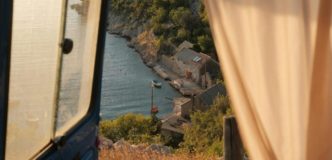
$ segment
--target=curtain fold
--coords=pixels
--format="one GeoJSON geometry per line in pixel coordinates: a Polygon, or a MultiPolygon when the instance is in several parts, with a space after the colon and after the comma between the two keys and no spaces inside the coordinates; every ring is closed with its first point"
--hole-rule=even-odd
{"type": "Polygon", "coordinates": [[[331,40],[331,0],[325,0],[227,0],[205,0],[205,5],[207,10],[215,44],[221,64],[226,84],[239,125],[241,136],[251,158],[256,160],[277,159],[285,160],[322,159],[332,159],[332,117],[332,63],[331,40]]]}

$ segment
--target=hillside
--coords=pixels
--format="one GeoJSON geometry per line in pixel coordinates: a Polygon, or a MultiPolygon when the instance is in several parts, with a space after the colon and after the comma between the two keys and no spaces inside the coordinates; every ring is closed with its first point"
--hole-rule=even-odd
{"type": "Polygon", "coordinates": [[[123,0],[112,0],[109,6],[108,25],[108,32],[126,37],[131,41],[131,45],[141,54],[143,59],[147,62],[151,61],[155,62],[161,54],[168,55],[172,55],[175,51],[175,47],[185,40],[192,42],[196,51],[205,53],[215,58],[215,50],[210,30],[206,13],[201,1],[199,0],[138,0],[131,1],[123,0]]]}
{"type": "Polygon", "coordinates": [[[215,156],[209,156],[201,154],[176,153],[172,153],[170,149],[168,149],[169,147],[157,145],[156,144],[150,145],[146,145],[142,144],[138,145],[132,145],[127,142],[122,140],[122,141],[110,145],[109,148],[105,146],[100,150],[99,157],[100,160],[136,160],[134,159],[141,160],[152,160],[150,159],[161,160],[222,160],[223,158],[215,156]]]}
{"type": "MultiPolygon", "coordinates": [[[[124,156],[129,157],[133,157],[142,156],[138,159],[142,159],[147,156],[157,156],[157,158],[150,157],[145,159],[174,159],[174,157],[182,157],[179,159],[195,159],[192,157],[201,157],[199,159],[215,159],[223,156],[223,116],[232,114],[229,103],[228,97],[220,96],[215,99],[213,106],[212,104],[207,111],[196,111],[190,115],[191,123],[183,126],[183,136],[168,134],[161,128],[161,120],[154,121],[153,117],[129,113],[112,120],[104,120],[100,122],[99,129],[100,136],[106,138],[100,138],[101,142],[99,144],[101,151],[100,156],[104,157],[115,156],[120,159],[124,156]]],[[[113,159],[117,158],[109,158],[113,159]]]]}

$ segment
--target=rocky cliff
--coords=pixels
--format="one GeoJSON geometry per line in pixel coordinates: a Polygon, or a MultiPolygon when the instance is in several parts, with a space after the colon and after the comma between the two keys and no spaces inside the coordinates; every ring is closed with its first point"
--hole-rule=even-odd
{"type": "Polygon", "coordinates": [[[109,11],[108,18],[108,23],[107,29],[108,33],[113,34],[117,34],[126,38],[130,41],[128,45],[133,48],[140,54],[142,58],[145,63],[155,63],[157,59],[157,54],[159,49],[158,45],[158,41],[152,30],[147,26],[149,26],[149,22],[145,20],[134,20],[123,14],[119,14],[111,11],[109,11]]]}

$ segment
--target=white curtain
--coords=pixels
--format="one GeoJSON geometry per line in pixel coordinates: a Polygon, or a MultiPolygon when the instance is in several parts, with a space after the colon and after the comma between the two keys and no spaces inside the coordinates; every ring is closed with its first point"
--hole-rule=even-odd
{"type": "Polygon", "coordinates": [[[331,27],[331,0],[205,0],[216,48],[221,62],[226,84],[239,125],[241,136],[252,160],[302,160],[307,159],[313,160],[332,159],[332,76],[331,27]]]}

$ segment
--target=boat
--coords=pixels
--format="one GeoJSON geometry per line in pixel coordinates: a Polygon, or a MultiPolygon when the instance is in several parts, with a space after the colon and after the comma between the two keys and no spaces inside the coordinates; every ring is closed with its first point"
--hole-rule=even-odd
{"type": "Polygon", "coordinates": [[[152,80],[151,82],[153,87],[160,88],[161,88],[162,84],[162,83],[157,80],[152,80]]]}

